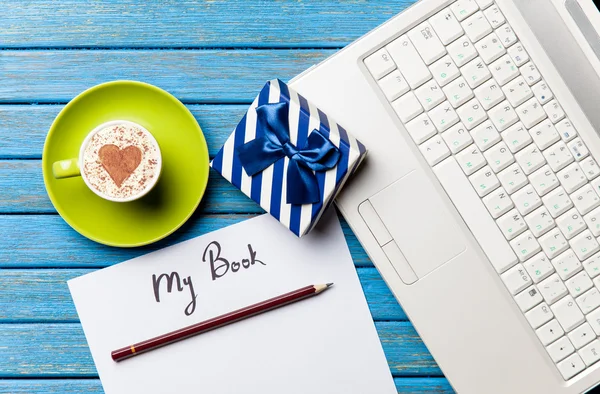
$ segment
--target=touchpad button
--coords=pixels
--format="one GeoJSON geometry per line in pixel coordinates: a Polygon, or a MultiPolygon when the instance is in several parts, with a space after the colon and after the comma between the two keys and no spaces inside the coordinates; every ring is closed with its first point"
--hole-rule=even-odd
{"type": "Polygon", "coordinates": [[[394,183],[369,199],[375,210],[417,276],[421,278],[431,271],[465,251],[466,245],[460,229],[436,190],[427,177],[420,170],[415,170],[394,183]]]}

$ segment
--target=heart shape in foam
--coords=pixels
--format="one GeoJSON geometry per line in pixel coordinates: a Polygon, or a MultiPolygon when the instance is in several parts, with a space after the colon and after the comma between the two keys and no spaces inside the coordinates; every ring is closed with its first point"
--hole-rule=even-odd
{"type": "Polygon", "coordinates": [[[119,189],[123,183],[135,170],[141,162],[142,157],[142,153],[141,149],[135,146],[128,146],[122,149],[113,144],[108,144],[101,147],[98,152],[99,158],[103,167],[108,173],[119,189]]]}

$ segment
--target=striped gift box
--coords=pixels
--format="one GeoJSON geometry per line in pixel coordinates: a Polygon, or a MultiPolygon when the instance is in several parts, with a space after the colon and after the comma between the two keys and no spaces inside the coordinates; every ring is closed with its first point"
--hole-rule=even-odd
{"type": "Polygon", "coordinates": [[[346,181],[357,168],[366,155],[366,147],[354,138],[341,126],[328,117],[311,103],[280,80],[270,80],[262,89],[231,135],[211,163],[213,168],[298,236],[308,233],[315,225],[322,214],[329,206],[346,181]],[[324,171],[314,172],[318,182],[320,197],[320,201],[313,204],[287,204],[287,196],[286,173],[289,162],[289,157],[283,157],[258,174],[250,177],[244,169],[237,154],[237,148],[262,135],[262,131],[257,126],[257,107],[262,105],[287,102],[289,111],[289,132],[290,142],[298,148],[304,145],[310,133],[319,132],[339,149],[340,159],[334,168],[324,171]]]}

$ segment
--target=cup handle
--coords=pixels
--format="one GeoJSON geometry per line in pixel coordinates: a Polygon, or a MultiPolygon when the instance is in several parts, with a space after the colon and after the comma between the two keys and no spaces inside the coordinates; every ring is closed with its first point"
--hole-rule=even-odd
{"type": "Polygon", "coordinates": [[[79,162],[77,158],[73,158],[75,159],[70,159],[58,161],[53,163],[52,168],[53,174],[56,179],[68,178],[70,177],[81,176],[80,171],[79,162]]]}

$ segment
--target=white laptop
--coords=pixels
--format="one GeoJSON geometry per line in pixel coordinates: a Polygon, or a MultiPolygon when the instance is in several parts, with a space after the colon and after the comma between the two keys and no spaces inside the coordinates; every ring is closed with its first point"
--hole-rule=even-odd
{"type": "Polygon", "coordinates": [[[422,0],[291,82],[294,87],[356,135],[370,149],[368,160],[338,199],[338,206],[452,385],[460,393],[583,393],[600,383],[600,217],[600,77],[599,11],[590,0],[422,0]]]}

